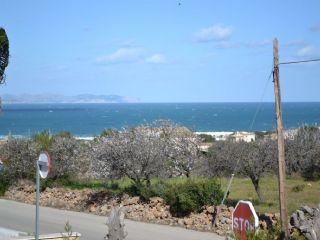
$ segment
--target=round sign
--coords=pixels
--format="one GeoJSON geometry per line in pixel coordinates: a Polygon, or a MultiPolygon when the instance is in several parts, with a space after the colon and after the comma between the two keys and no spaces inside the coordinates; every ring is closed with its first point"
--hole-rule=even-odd
{"type": "Polygon", "coordinates": [[[39,171],[41,178],[46,178],[50,172],[51,168],[51,160],[50,155],[46,152],[44,152],[39,155],[38,162],[39,171]]]}
{"type": "Polygon", "coordinates": [[[259,225],[259,220],[257,215],[251,202],[249,201],[244,201],[240,200],[237,204],[234,211],[232,215],[232,228],[234,232],[236,239],[241,240],[246,240],[249,233],[250,234],[254,234],[256,230],[259,225]]]}

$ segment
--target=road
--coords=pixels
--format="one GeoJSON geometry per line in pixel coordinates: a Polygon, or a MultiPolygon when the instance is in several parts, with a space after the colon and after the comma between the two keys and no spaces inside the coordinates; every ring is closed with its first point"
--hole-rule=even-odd
{"type": "MultiPolygon", "coordinates": [[[[84,213],[61,210],[44,207],[40,207],[40,231],[42,234],[53,233],[59,233],[64,231],[64,226],[67,220],[71,225],[73,231],[79,232],[83,235],[81,239],[90,240],[103,240],[106,233],[107,228],[105,224],[106,220],[106,217],[98,216],[84,213]]],[[[212,233],[199,232],[176,227],[138,222],[127,220],[125,222],[128,235],[126,240],[210,240],[222,240],[224,238],[212,233]]],[[[11,229],[28,233],[34,233],[35,206],[31,205],[0,199],[0,227],[11,229]]]]}

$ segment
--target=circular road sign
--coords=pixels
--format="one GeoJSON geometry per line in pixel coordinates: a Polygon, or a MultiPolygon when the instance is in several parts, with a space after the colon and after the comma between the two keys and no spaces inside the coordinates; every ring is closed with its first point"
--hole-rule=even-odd
{"type": "Polygon", "coordinates": [[[50,173],[51,165],[51,160],[50,155],[46,152],[42,152],[44,153],[40,153],[37,164],[38,164],[39,170],[39,171],[41,178],[45,179],[48,175],[50,173]]]}
{"type": "Polygon", "coordinates": [[[236,239],[241,240],[246,240],[247,238],[248,234],[254,234],[259,225],[259,220],[257,215],[251,202],[249,201],[244,201],[240,200],[237,204],[234,211],[232,215],[232,228],[234,232],[236,239]]]}

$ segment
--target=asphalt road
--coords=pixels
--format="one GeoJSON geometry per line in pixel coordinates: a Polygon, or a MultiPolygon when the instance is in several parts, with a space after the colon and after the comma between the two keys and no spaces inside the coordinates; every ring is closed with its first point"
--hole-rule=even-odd
{"type": "MultiPolygon", "coordinates": [[[[40,231],[42,234],[55,233],[59,233],[64,231],[64,226],[67,220],[71,225],[73,231],[79,232],[83,235],[81,239],[90,240],[103,240],[107,230],[105,223],[106,221],[106,217],[97,216],[89,214],[55,209],[45,207],[41,207],[40,212],[40,231]]],[[[125,222],[128,235],[126,240],[208,240],[220,240],[225,239],[212,233],[199,232],[176,227],[144,223],[127,220],[125,222]]],[[[35,206],[6,200],[0,199],[0,227],[11,229],[28,233],[33,233],[34,231],[35,206]]]]}

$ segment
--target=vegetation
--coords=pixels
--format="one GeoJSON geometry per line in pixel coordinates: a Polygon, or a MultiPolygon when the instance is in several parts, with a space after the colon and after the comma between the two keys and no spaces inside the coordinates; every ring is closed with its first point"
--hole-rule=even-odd
{"type": "Polygon", "coordinates": [[[199,212],[203,206],[210,205],[217,205],[221,200],[223,196],[223,193],[220,188],[220,185],[213,180],[207,179],[203,179],[193,180],[189,179],[184,182],[167,184],[165,189],[164,198],[168,205],[170,205],[170,210],[173,215],[178,216],[185,216],[193,212],[199,212]]]}
{"type": "MultiPolygon", "coordinates": [[[[228,199],[227,204],[235,205],[240,199],[244,200],[248,200],[252,201],[255,207],[256,211],[263,213],[268,212],[276,213],[279,212],[278,197],[278,181],[276,176],[267,176],[261,178],[260,183],[261,187],[261,191],[264,193],[265,201],[264,203],[260,202],[258,198],[254,188],[249,178],[234,178],[233,182],[230,189],[230,193],[228,199]]],[[[295,210],[299,209],[303,205],[307,205],[311,207],[316,207],[319,203],[320,180],[314,181],[307,181],[300,177],[295,176],[287,178],[286,183],[287,194],[288,204],[288,214],[292,214],[295,210]],[[297,187],[302,190],[297,191],[291,190],[297,187]]],[[[219,181],[223,190],[226,189],[229,179],[224,177],[219,181]]]]}
{"type": "MultiPolygon", "coordinates": [[[[258,210],[262,212],[278,211],[278,191],[276,174],[277,170],[277,151],[276,142],[270,139],[262,139],[249,143],[243,142],[221,141],[214,142],[209,153],[204,155],[199,150],[201,139],[189,130],[166,121],[161,121],[148,125],[144,125],[134,128],[128,128],[121,131],[109,131],[93,141],[84,141],[76,139],[66,132],[50,135],[48,131],[41,132],[31,139],[21,139],[9,138],[7,142],[0,145],[0,155],[4,162],[4,171],[1,175],[0,194],[4,192],[6,188],[19,179],[35,179],[35,162],[41,150],[47,150],[51,155],[53,166],[50,178],[43,182],[43,187],[57,185],[78,188],[101,188],[112,194],[120,195],[125,193],[138,196],[145,200],[153,196],[163,197],[172,207],[173,214],[187,214],[191,211],[198,211],[203,205],[219,202],[221,195],[220,185],[209,179],[220,178],[223,191],[227,183],[226,177],[235,172],[237,177],[232,184],[227,202],[233,205],[240,199],[248,199],[253,201],[258,210]],[[216,194],[208,195],[209,191],[216,194]]],[[[320,191],[319,181],[320,163],[320,132],[317,128],[303,127],[298,132],[297,137],[286,141],[286,157],[288,180],[289,212],[295,211],[301,204],[307,204],[311,206],[318,204],[318,195],[313,193],[320,191]]]]}
{"type": "Polygon", "coordinates": [[[212,135],[206,134],[199,134],[199,136],[202,142],[207,143],[211,143],[215,141],[215,139],[212,135]]]}
{"type": "Polygon", "coordinates": [[[9,61],[9,41],[6,32],[3,28],[0,27],[0,84],[4,82],[5,76],[5,70],[8,65],[9,61]]]}

